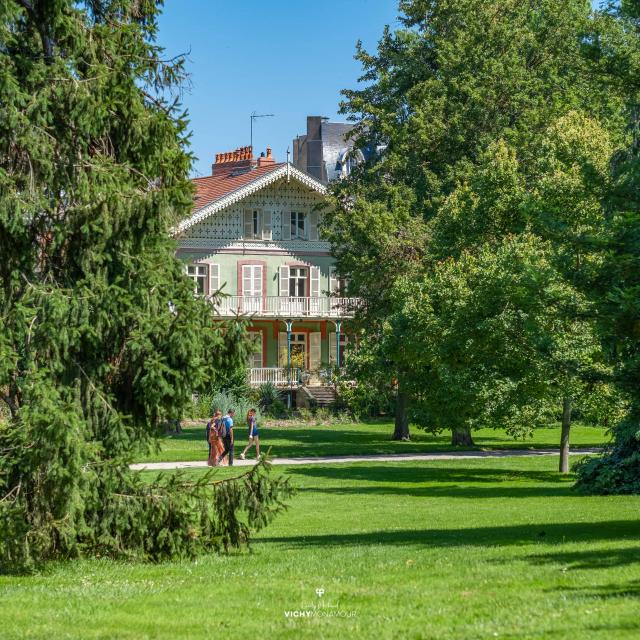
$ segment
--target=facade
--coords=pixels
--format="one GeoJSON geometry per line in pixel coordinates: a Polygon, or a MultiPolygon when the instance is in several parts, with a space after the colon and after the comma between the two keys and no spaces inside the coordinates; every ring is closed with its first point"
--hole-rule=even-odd
{"type": "Polygon", "coordinates": [[[316,207],[323,202],[325,187],[321,182],[290,164],[275,162],[269,149],[256,160],[248,146],[229,153],[217,154],[211,176],[195,179],[196,195],[192,216],[177,226],[178,255],[185,263],[186,274],[193,279],[195,293],[208,297],[219,290],[223,295],[214,297],[214,313],[223,318],[242,314],[250,317],[255,349],[249,365],[251,383],[256,385],[268,381],[284,386],[306,380],[311,384],[322,384],[323,370],[342,363],[348,338],[344,321],[353,315],[355,301],[342,297],[345,285],[336,274],[328,243],[320,240],[318,229],[322,214],[316,207]]]}
{"type": "Polygon", "coordinates": [[[354,148],[353,141],[348,137],[354,126],[347,123],[330,123],[327,118],[319,116],[307,116],[307,133],[297,136],[293,141],[293,163],[295,167],[315,178],[323,184],[349,175],[353,166],[365,160],[370,155],[367,150],[363,151],[354,148]]]}

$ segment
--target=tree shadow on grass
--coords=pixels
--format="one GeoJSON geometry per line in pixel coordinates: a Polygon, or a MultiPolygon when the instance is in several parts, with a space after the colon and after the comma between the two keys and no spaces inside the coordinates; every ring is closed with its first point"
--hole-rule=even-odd
{"type": "MultiPolygon", "coordinates": [[[[547,591],[560,592],[566,596],[581,600],[587,598],[603,600],[622,598],[640,598],[640,580],[633,580],[626,583],[611,583],[599,585],[591,585],[584,587],[558,587],[547,591]]],[[[634,628],[640,627],[640,624],[634,628]]]]}
{"type": "Polygon", "coordinates": [[[400,545],[431,547],[488,546],[513,546],[544,542],[545,544],[633,539],[637,538],[638,524],[636,520],[618,520],[586,523],[582,522],[526,524],[520,525],[450,529],[389,529],[357,533],[326,534],[303,536],[262,537],[255,539],[261,543],[278,543],[293,548],[383,545],[395,546],[400,545]]]}
{"type": "Polygon", "coordinates": [[[557,564],[569,570],[603,569],[633,564],[637,564],[640,570],[640,547],[622,548],[623,549],[600,548],[580,551],[534,554],[527,556],[526,560],[535,565],[546,564],[557,564]]]}
{"type": "MultiPolygon", "coordinates": [[[[377,464],[369,465],[361,463],[352,465],[291,467],[287,473],[313,478],[320,478],[378,483],[384,485],[439,483],[479,483],[499,485],[503,483],[530,481],[538,483],[547,483],[571,485],[574,481],[573,476],[564,476],[554,471],[528,470],[504,468],[471,467],[467,466],[461,467],[449,460],[427,461],[416,463],[409,462],[377,464]]],[[[381,490],[393,489],[393,487],[381,486],[381,490]]],[[[401,491],[407,487],[396,487],[401,491]]]]}

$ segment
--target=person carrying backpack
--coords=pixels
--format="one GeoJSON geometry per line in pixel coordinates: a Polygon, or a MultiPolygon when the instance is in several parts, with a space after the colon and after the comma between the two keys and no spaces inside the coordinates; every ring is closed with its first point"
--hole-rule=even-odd
{"type": "Polygon", "coordinates": [[[229,409],[226,415],[222,418],[223,434],[223,441],[224,449],[221,455],[218,457],[217,464],[220,464],[225,457],[228,456],[228,462],[229,466],[233,466],[234,437],[233,432],[233,417],[235,414],[234,410],[229,409]]]}

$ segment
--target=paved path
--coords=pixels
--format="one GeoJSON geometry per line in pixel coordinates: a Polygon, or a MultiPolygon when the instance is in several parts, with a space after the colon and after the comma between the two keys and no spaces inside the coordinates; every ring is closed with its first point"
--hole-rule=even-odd
{"type": "MultiPolygon", "coordinates": [[[[363,462],[393,462],[466,459],[495,458],[527,456],[550,456],[559,454],[558,449],[538,449],[534,450],[524,449],[477,451],[466,451],[423,454],[390,454],[347,456],[306,457],[300,458],[272,458],[271,463],[275,465],[294,465],[333,464],[363,462]]],[[[155,462],[131,464],[131,470],[169,470],[207,467],[206,461],[193,461],[189,462],[155,462]]],[[[571,455],[580,455],[598,453],[602,450],[598,448],[579,448],[571,450],[571,455]]],[[[255,465],[255,459],[244,460],[236,459],[233,464],[238,467],[255,465]]]]}

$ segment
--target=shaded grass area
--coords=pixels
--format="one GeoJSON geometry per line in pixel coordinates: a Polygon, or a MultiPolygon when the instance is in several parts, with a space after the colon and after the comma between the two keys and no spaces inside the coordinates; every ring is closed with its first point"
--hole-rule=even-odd
{"type": "MultiPolygon", "coordinates": [[[[43,574],[25,578],[0,577],[0,637],[5,638],[208,638],[219,635],[228,638],[429,638],[442,639],[511,638],[637,638],[640,634],[640,549],[639,498],[631,496],[585,497],[574,493],[571,479],[555,473],[555,460],[546,458],[507,458],[503,459],[277,467],[272,472],[286,474],[299,490],[288,511],[257,537],[250,552],[200,558],[197,562],[153,566],[104,560],[53,565],[43,574]],[[312,618],[286,617],[288,611],[311,611],[312,618]],[[321,599],[315,589],[325,589],[321,599]]],[[[218,470],[223,477],[234,470],[218,470]]]]}
{"type": "MultiPolygon", "coordinates": [[[[260,427],[261,446],[265,449],[272,446],[272,455],[279,457],[300,457],[342,455],[361,455],[403,453],[428,453],[452,450],[449,433],[435,435],[413,428],[410,442],[401,442],[390,440],[394,425],[390,422],[371,421],[352,424],[344,424],[325,426],[290,426],[260,427]]],[[[207,444],[204,436],[205,422],[186,427],[182,434],[165,436],[161,441],[159,452],[139,456],[136,461],[142,462],[159,461],[184,461],[205,460],[207,456],[207,444]]],[[[473,432],[477,449],[515,449],[558,448],[560,438],[560,427],[537,429],[533,437],[525,440],[515,440],[499,430],[484,429],[473,432]]],[[[604,429],[576,424],[572,429],[571,437],[572,447],[597,447],[608,441],[609,437],[604,429]]],[[[246,444],[247,431],[242,425],[236,428],[236,448],[239,453],[246,444]]],[[[254,455],[253,448],[250,455],[254,455]]]]}

